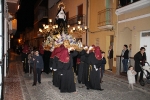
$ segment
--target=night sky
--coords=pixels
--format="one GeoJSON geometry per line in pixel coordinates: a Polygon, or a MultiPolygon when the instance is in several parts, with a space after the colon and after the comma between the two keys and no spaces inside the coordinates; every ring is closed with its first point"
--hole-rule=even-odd
{"type": "Polygon", "coordinates": [[[19,36],[20,33],[24,32],[26,28],[33,28],[34,24],[34,6],[37,0],[20,0],[20,7],[18,11],[16,12],[17,24],[17,29],[16,36],[19,36]]]}

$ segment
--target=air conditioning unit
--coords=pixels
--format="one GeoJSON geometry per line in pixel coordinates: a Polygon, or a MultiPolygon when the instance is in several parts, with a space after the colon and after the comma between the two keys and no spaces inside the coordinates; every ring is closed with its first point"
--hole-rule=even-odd
{"type": "Polygon", "coordinates": [[[103,26],[99,26],[97,27],[101,30],[113,30],[113,25],[107,25],[103,26]]]}

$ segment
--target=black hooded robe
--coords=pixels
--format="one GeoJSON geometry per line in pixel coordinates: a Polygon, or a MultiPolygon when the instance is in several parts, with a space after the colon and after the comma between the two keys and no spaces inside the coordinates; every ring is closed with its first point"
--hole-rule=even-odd
{"type": "Polygon", "coordinates": [[[82,50],[79,55],[80,55],[80,62],[78,72],[78,82],[84,84],[85,82],[84,77],[85,71],[83,71],[87,69],[85,67],[84,69],[85,62],[84,64],[85,60],[86,57],[84,56],[86,55],[86,51],[84,50],[82,50]]]}
{"type": "Polygon", "coordinates": [[[58,70],[61,70],[59,72],[61,73],[59,73],[61,77],[60,82],[60,92],[75,92],[76,90],[76,88],[75,83],[76,83],[74,70],[73,67],[73,57],[77,55],[77,53],[75,50],[72,54],[71,52],[69,56],[70,58],[70,59],[68,63],[58,62],[58,66],[61,66],[58,68],[62,68],[58,70]]]}
{"type": "MultiPolygon", "coordinates": [[[[57,87],[61,86],[60,85],[58,77],[58,70],[54,71],[53,72],[53,85],[57,87]]],[[[52,69],[58,69],[58,60],[60,60],[56,57],[54,57],[52,67],[52,69]]]]}
{"type": "Polygon", "coordinates": [[[91,89],[100,90],[101,89],[100,80],[100,70],[99,69],[101,65],[101,60],[97,60],[94,53],[92,51],[89,55],[88,60],[89,67],[88,80],[87,88],[91,89]],[[95,70],[94,65],[96,66],[97,70],[98,71],[95,70]]]}

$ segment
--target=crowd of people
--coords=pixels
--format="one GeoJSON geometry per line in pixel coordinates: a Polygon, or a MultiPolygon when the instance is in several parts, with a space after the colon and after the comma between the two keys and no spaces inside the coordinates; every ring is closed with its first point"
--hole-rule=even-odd
{"type": "Polygon", "coordinates": [[[144,81],[143,78],[143,71],[141,67],[144,66],[145,66],[146,58],[145,48],[143,47],[140,48],[140,52],[139,50],[134,56],[134,59],[135,63],[133,67],[131,64],[131,59],[130,61],[131,53],[131,49],[132,45],[130,43],[129,47],[125,44],[123,47],[123,49],[121,53],[122,61],[123,68],[123,72],[127,73],[127,76],[129,84],[129,89],[131,86],[131,89],[135,89],[133,88],[133,84],[137,83],[138,79],[138,76],[140,72],[140,76],[139,81],[141,85],[142,85],[144,81]]]}
{"type": "MultiPolygon", "coordinates": [[[[106,59],[105,56],[105,52],[101,51],[99,46],[94,46],[94,45],[87,47],[89,46],[84,46],[82,50],[78,51],[73,47],[66,47],[68,46],[62,44],[51,51],[44,51],[44,49],[41,44],[38,49],[33,50],[32,48],[30,51],[28,45],[24,45],[22,53],[23,71],[26,73],[33,73],[34,80],[33,81],[33,85],[34,87],[37,83],[41,83],[41,72],[43,71],[47,73],[47,74],[51,72],[53,76],[53,80],[52,81],[54,86],[58,87],[60,90],[60,92],[76,92],[76,82],[83,85],[82,87],[86,87],[87,89],[91,89],[98,90],[102,91],[101,84],[103,82],[102,77],[103,79],[103,74],[105,70],[106,59]]],[[[146,59],[145,47],[141,47],[140,51],[138,52],[134,55],[135,65],[134,67],[130,65],[128,68],[127,62],[129,61],[129,54],[131,50],[132,49],[128,50],[128,46],[124,44],[124,48],[121,54],[121,55],[124,59],[122,60],[123,64],[124,70],[127,74],[129,83],[129,88],[130,86],[133,90],[133,84],[137,82],[138,77],[138,73],[141,72],[140,75],[140,80],[138,81],[143,81],[143,72],[140,66],[140,65],[144,66],[146,59]]],[[[112,47],[111,45],[108,52],[108,56],[109,65],[111,66],[111,60],[113,57],[113,52],[112,47]]],[[[112,70],[112,67],[109,69],[112,70]]]]}
{"type": "MultiPolygon", "coordinates": [[[[105,52],[102,52],[98,46],[89,46],[91,47],[86,46],[80,51],[75,50],[75,48],[74,47],[70,47],[68,48],[64,45],[63,44],[58,47],[55,48],[50,54],[48,63],[49,67],[49,72],[52,72],[53,78],[53,85],[59,88],[60,90],[60,92],[76,92],[76,82],[77,82],[86,86],[87,89],[91,89],[98,90],[102,91],[101,84],[103,75],[105,68],[106,60],[104,56],[105,56],[105,52]],[[76,62],[76,65],[74,65],[74,62],[76,62]],[[76,75],[78,76],[76,80],[76,75]],[[76,58],[76,60],[73,59],[76,58]],[[78,67],[73,67],[76,66],[78,67]]],[[[33,84],[34,87],[37,83],[41,83],[41,73],[44,69],[45,64],[43,59],[44,55],[40,54],[41,48],[40,46],[39,49],[40,50],[31,50],[31,53],[28,52],[29,49],[27,45],[25,45],[23,49],[22,59],[23,65],[23,69],[25,73],[29,73],[33,72],[34,76],[33,74],[34,79],[33,84]]]]}

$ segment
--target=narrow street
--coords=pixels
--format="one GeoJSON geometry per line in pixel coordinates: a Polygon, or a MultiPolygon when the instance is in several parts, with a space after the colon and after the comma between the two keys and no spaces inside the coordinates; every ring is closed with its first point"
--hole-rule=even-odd
{"type": "MultiPolygon", "coordinates": [[[[8,75],[5,79],[4,100],[149,100],[150,96],[149,89],[142,89],[142,87],[138,85],[135,86],[135,90],[132,90],[128,89],[128,85],[127,83],[108,74],[105,74],[104,78],[104,82],[102,84],[102,89],[103,87],[104,91],[91,90],[87,90],[86,87],[81,88],[82,85],[77,83],[76,86],[77,93],[60,93],[59,89],[53,86],[52,83],[52,76],[53,75],[49,74],[42,73],[42,83],[35,86],[32,86],[32,75],[29,76],[29,74],[24,74],[22,70],[22,64],[19,56],[13,53],[11,55],[11,61],[8,75]]],[[[145,88],[146,87],[150,86],[150,84],[146,84],[145,88]]]]}

